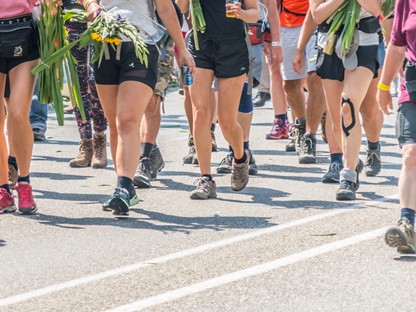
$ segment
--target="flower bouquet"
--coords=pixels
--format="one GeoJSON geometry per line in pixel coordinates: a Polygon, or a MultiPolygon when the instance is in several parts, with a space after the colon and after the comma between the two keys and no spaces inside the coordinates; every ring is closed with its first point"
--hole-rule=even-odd
{"type": "Polygon", "coordinates": [[[198,32],[204,33],[206,28],[206,24],[202,9],[199,0],[191,0],[190,3],[190,9],[193,28],[193,32],[195,45],[196,50],[199,50],[199,42],[198,38],[197,33],[198,32]]]}

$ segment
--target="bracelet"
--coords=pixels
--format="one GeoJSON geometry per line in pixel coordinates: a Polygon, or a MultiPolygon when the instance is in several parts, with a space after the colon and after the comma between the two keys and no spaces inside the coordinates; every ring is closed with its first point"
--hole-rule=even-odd
{"type": "Polygon", "coordinates": [[[271,44],[272,47],[281,47],[282,45],[281,41],[272,41],[271,44]]]}
{"type": "Polygon", "coordinates": [[[390,91],[390,86],[385,85],[380,82],[379,82],[377,86],[377,88],[383,91],[390,91]]]}

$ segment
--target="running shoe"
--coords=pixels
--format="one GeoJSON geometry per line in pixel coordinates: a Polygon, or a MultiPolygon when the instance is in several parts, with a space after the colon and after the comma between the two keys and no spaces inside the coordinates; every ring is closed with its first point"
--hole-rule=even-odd
{"type": "Polygon", "coordinates": [[[157,177],[158,172],[159,172],[166,166],[159,148],[156,144],[152,150],[150,157],[150,161],[151,165],[150,170],[151,180],[155,180],[157,177]]]}
{"type": "Polygon", "coordinates": [[[293,124],[289,126],[289,139],[290,139],[289,143],[287,143],[286,147],[286,151],[288,152],[292,152],[296,151],[296,142],[295,131],[295,127],[293,124]]]}
{"type": "Polygon", "coordinates": [[[253,106],[256,107],[261,107],[265,105],[265,103],[271,99],[271,97],[270,93],[264,92],[258,92],[253,100],[253,106]]]}
{"type": "Polygon", "coordinates": [[[143,157],[139,162],[136,172],[133,179],[133,184],[139,188],[147,188],[151,187],[151,163],[149,158],[145,157],[143,157]]]}
{"type": "Polygon", "coordinates": [[[385,243],[391,247],[396,248],[399,253],[406,254],[415,254],[416,252],[414,227],[412,226],[407,218],[401,218],[399,221],[397,226],[393,226],[387,230],[385,236],[385,243]]]}
{"type": "Polygon", "coordinates": [[[194,183],[195,186],[196,184],[196,189],[191,192],[190,197],[192,199],[202,199],[215,198],[217,197],[216,188],[216,184],[214,180],[209,180],[209,178],[207,177],[199,177],[194,183]]]}
{"type": "MultiPolygon", "coordinates": [[[[139,199],[137,195],[133,185],[132,184],[129,194],[129,205],[130,207],[135,205],[139,203],[139,199]]],[[[108,200],[103,203],[102,202],[102,207],[103,211],[111,211],[110,205],[111,197],[108,200]]]]}
{"type": "Polygon", "coordinates": [[[183,163],[186,164],[193,164],[194,160],[194,159],[196,156],[196,150],[194,145],[190,145],[192,146],[189,146],[189,150],[187,155],[183,158],[183,163]]]}
{"type": "Polygon", "coordinates": [[[14,196],[7,191],[6,189],[2,188],[0,188],[0,213],[10,212],[14,212],[16,211],[16,207],[14,203],[14,196]]]}
{"type": "Polygon", "coordinates": [[[381,169],[380,147],[380,143],[378,147],[376,150],[371,149],[367,149],[367,156],[364,167],[364,172],[366,176],[371,177],[376,176],[380,173],[381,169]]]}
{"type": "Polygon", "coordinates": [[[300,150],[300,146],[302,138],[305,135],[306,131],[306,122],[302,122],[301,124],[297,118],[294,126],[295,128],[295,148],[297,153],[299,154],[300,150]]]}
{"type": "Polygon", "coordinates": [[[37,211],[37,207],[33,197],[31,184],[26,183],[22,183],[18,182],[16,189],[18,196],[18,213],[26,215],[33,214],[37,211]]]}
{"type": "Polygon", "coordinates": [[[109,206],[110,209],[113,210],[113,214],[116,215],[128,215],[129,213],[130,199],[130,195],[128,191],[124,188],[117,187],[112,195],[110,199],[109,206]]]}
{"type": "Polygon", "coordinates": [[[275,119],[271,130],[270,132],[266,134],[266,139],[270,140],[274,140],[287,139],[289,136],[288,132],[289,130],[289,124],[288,120],[285,120],[275,119]]]}
{"type": "Polygon", "coordinates": [[[323,177],[322,182],[325,183],[339,183],[340,173],[343,168],[343,164],[338,162],[332,162],[329,167],[327,172],[323,177]]]}
{"type": "Polygon", "coordinates": [[[232,162],[234,158],[233,153],[231,152],[229,152],[220,162],[217,168],[217,173],[227,174],[231,173],[232,169],[232,162]]]}
{"type": "Polygon", "coordinates": [[[356,191],[358,188],[356,184],[356,183],[347,180],[343,180],[340,182],[340,186],[336,194],[336,200],[355,200],[356,198],[356,191]]]}
{"type": "Polygon", "coordinates": [[[298,158],[299,164],[312,164],[316,163],[316,138],[311,135],[311,134],[307,133],[301,137],[299,152],[299,156],[298,158]]]}
{"type": "Polygon", "coordinates": [[[250,156],[249,156],[247,151],[245,151],[247,158],[245,162],[241,164],[236,164],[235,159],[233,160],[231,176],[231,187],[233,191],[240,191],[245,188],[249,180],[249,164],[250,156]]]}

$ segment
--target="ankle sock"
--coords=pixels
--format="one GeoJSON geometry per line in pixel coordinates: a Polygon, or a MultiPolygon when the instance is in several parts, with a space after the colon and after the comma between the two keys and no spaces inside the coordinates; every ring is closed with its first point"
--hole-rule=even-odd
{"type": "Polygon", "coordinates": [[[229,145],[229,153],[234,154],[233,148],[229,145]]]}
{"type": "Polygon", "coordinates": [[[150,158],[151,153],[153,149],[154,144],[146,142],[143,145],[142,151],[141,158],[148,157],[146,158],[150,158]]]}
{"type": "Polygon", "coordinates": [[[330,154],[331,162],[332,163],[337,162],[342,164],[343,162],[343,153],[333,153],[335,154],[330,154]]]}
{"type": "Polygon", "coordinates": [[[240,159],[236,159],[236,158],[234,159],[236,164],[240,164],[245,163],[247,159],[247,155],[245,151],[244,150],[243,157],[240,159]]]}
{"type": "Polygon", "coordinates": [[[287,113],[284,114],[274,115],[275,117],[275,119],[277,119],[281,120],[285,122],[287,119],[287,113]]]}
{"type": "Polygon", "coordinates": [[[3,184],[5,185],[0,185],[0,188],[6,189],[7,192],[11,195],[12,195],[12,192],[11,192],[9,184],[3,184]]]}
{"type": "Polygon", "coordinates": [[[18,171],[18,167],[16,158],[12,156],[8,156],[8,164],[12,165],[16,170],[17,171],[18,171]]]}
{"type": "Polygon", "coordinates": [[[20,183],[25,183],[30,184],[30,175],[23,177],[19,176],[17,181],[20,183]]]}
{"type": "Polygon", "coordinates": [[[407,218],[412,225],[414,225],[415,219],[415,210],[408,208],[402,208],[401,211],[401,218],[407,218]]]}
{"type": "Polygon", "coordinates": [[[212,123],[211,126],[210,130],[211,132],[215,132],[216,127],[215,123],[212,123]]]}
{"type": "Polygon", "coordinates": [[[130,191],[132,184],[132,179],[129,178],[124,176],[120,176],[118,177],[117,178],[117,187],[120,187],[126,189],[128,191],[130,191]]]}
{"type": "Polygon", "coordinates": [[[212,175],[210,174],[203,174],[202,177],[207,177],[209,180],[210,181],[214,180],[213,179],[212,175]]]}
{"type": "Polygon", "coordinates": [[[368,148],[368,149],[375,150],[377,150],[379,147],[379,141],[375,142],[371,142],[369,141],[367,142],[368,148]]]}
{"type": "Polygon", "coordinates": [[[249,150],[249,141],[244,141],[244,150],[249,150]]]}

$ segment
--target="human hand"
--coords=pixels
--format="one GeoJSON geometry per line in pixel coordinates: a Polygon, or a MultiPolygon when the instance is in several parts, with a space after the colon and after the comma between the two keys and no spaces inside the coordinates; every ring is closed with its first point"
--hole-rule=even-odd
{"type": "Polygon", "coordinates": [[[178,53],[178,63],[179,67],[180,67],[185,64],[188,66],[189,70],[190,73],[194,73],[196,69],[196,67],[195,62],[193,57],[190,53],[185,47],[183,50],[179,50],[178,53]]]}
{"type": "Polygon", "coordinates": [[[393,110],[393,103],[391,94],[389,90],[387,91],[382,90],[378,89],[377,96],[377,101],[380,108],[383,112],[385,115],[389,115],[391,110],[393,110]]]}
{"type": "Polygon", "coordinates": [[[303,51],[301,51],[296,48],[295,51],[292,61],[292,66],[294,70],[297,74],[301,74],[304,66],[304,56],[303,51]]]}

